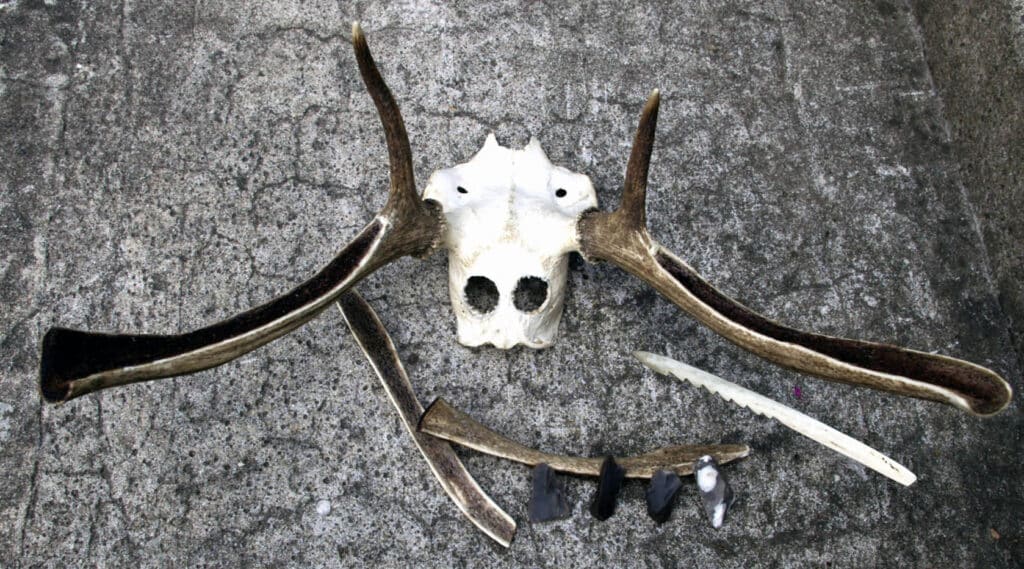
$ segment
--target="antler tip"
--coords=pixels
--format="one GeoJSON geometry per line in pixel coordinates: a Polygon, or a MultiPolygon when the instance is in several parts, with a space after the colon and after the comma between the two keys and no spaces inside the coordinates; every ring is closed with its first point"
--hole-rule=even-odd
{"type": "Polygon", "coordinates": [[[651,92],[645,105],[644,112],[645,115],[657,110],[660,104],[660,89],[655,88],[651,92]]]}
{"type": "Polygon", "coordinates": [[[352,35],[353,41],[364,38],[364,34],[360,24],[358,20],[354,20],[352,23],[352,35]]]}
{"type": "Polygon", "coordinates": [[[626,226],[635,230],[644,230],[646,223],[645,203],[648,172],[655,134],[660,97],[660,89],[653,89],[650,94],[641,114],[626,170],[623,197],[616,214],[625,220],[626,226]]]}

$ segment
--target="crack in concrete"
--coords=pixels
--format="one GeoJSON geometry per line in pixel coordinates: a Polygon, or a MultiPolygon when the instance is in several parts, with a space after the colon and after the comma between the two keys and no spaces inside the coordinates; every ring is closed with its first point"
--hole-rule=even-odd
{"type": "Polygon", "coordinates": [[[33,464],[27,503],[22,518],[19,542],[19,557],[24,559],[25,555],[25,545],[28,525],[30,521],[34,516],[38,492],[42,446],[44,434],[43,408],[42,401],[38,402],[37,421],[38,434],[34,454],[33,464]]]}

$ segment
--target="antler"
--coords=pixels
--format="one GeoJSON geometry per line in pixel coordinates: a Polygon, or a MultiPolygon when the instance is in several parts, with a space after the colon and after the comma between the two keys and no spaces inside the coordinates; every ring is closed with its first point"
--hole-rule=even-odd
{"type": "Polygon", "coordinates": [[[645,281],[678,306],[727,339],[761,357],[780,365],[827,379],[950,404],[977,415],[992,415],[1007,406],[1013,393],[1009,384],[993,371],[962,360],[879,343],[825,336],[793,329],[766,318],[717,290],[687,264],[654,241],[646,231],[645,202],[648,169],[654,139],[660,96],[656,89],[651,94],[643,110],[627,167],[623,199],[618,209],[612,212],[590,211],[581,216],[578,226],[581,253],[588,259],[609,261],[645,281]]]}
{"type": "MultiPolygon", "coordinates": [[[[532,467],[542,463],[548,464],[553,470],[583,476],[599,476],[605,457],[580,457],[554,454],[525,446],[502,435],[481,424],[467,414],[453,407],[441,397],[430,404],[419,420],[418,431],[483,453],[521,463],[532,467]]],[[[679,475],[692,475],[694,464],[700,456],[711,455],[722,465],[745,457],[751,452],[749,446],[742,444],[713,444],[705,445],[690,444],[661,447],[645,453],[616,459],[625,472],[625,478],[650,478],[659,470],[670,470],[679,475]]]]}
{"type": "Polygon", "coordinates": [[[399,109],[376,66],[361,28],[353,23],[352,42],[361,75],[368,91],[374,102],[384,129],[390,164],[390,189],[388,201],[382,211],[320,272],[290,292],[259,307],[208,327],[179,335],[152,335],[100,334],[60,328],[50,328],[43,340],[40,367],[40,388],[45,399],[52,402],[66,401],[97,390],[130,383],[191,373],[223,364],[279,337],[309,321],[356,283],[390,261],[406,255],[425,257],[435,250],[443,236],[444,218],[437,202],[420,200],[415,187],[409,141],[399,109]]]}
{"type": "Polygon", "coordinates": [[[357,343],[370,362],[396,411],[431,470],[445,491],[463,513],[482,531],[506,548],[510,546],[516,532],[516,525],[513,519],[494,502],[480,487],[467,470],[451,446],[442,440],[418,432],[417,424],[424,411],[414,391],[391,338],[374,310],[355,290],[350,290],[336,302],[357,343]]]}

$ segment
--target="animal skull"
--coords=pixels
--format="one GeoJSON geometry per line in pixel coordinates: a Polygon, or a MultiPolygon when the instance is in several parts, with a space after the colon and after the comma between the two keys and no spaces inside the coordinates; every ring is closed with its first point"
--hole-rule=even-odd
{"type": "Polygon", "coordinates": [[[564,303],[568,253],[579,249],[576,231],[577,218],[585,211],[598,205],[590,178],[551,164],[536,138],[520,151],[504,147],[490,133],[482,149],[468,162],[434,172],[422,196],[440,203],[447,222],[444,244],[449,250],[449,291],[457,322],[459,342],[470,347],[489,343],[503,350],[521,344],[533,348],[546,348],[554,342],[564,303]]]}

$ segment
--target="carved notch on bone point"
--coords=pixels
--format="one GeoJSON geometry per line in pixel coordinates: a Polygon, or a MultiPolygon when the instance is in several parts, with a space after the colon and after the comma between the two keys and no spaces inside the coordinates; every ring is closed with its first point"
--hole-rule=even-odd
{"type": "Polygon", "coordinates": [[[656,89],[651,94],[642,112],[626,171],[622,203],[614,212],[588,211],[580,217],[578,228],[581,254],[589,260],[609,261],[646,282],[675,304],[728,340],[761,357],[779,365],[834,381],[865,386],[898,394],[947,403],[980,416],[993,415],[1007,406],[1012,396],[1011,386],[993,371],[966,361],[879,343],[839,338],[801,331],[782,325],[755,312],[717,290],[683,261],[656,243],[647,232],[645,206],[647,179],[661,95],[656,89]]]}
{"type": "Polygon", "coordinates": [[[352,43],[362,79],[375,105],[385,133],[390,169],[390,191],[384,208],[325,268],[290,292],[258,307],[221,322],[188,333],[168,335],[102,334],[54,327],[44,335],[40,365],[40,389],[45,401],[62,402],[104,388],[201,371],[230,361],[295,329],[313,318],[348,289],[380,267],[402,256],[426,257],[440,245],[444,232],[445,221],[438,204],[417,197],[408,137],[398,106],[377,68],[361,28],[354,22],[352,30],[352,43]]]}
{"type": "MultiPolygon", "coordinates": [[[[553,470],[583,476],[599,476],[605,457],[574,457],[549,453],[531,448],[514,441],[481,424],[467,414],[453,407],[441,398],[437,398],[426,410],[419,422],[418,431],[494,456],[532,466],[546,462],[553,470]]],[[[714,456],[719,463],[723,464],[749,456],[750,450],[746,444],[720,444],[716,445],[679,445],[663,447],[643,454],[617,459],[618,464],[625,469],[627,478],[650,479],[657,470],[669,470],[681,475],[692,474],[694,462],[701,456],[708,455],[714,456]]]]}

